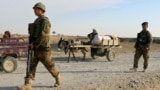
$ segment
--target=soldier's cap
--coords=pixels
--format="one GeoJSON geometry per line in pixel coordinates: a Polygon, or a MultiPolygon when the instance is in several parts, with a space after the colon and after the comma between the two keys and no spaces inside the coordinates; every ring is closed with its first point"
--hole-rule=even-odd
{"type": "Polygon", "coordinates": [[[46,8],[45,5],[43,3],[39,2],[35,4],[33,8],[33,9],[38,8],[44,11],[44,13],[46,8]]]}
{"type": "Polygon", "coordinates": [[[142,25],[148,25],[148,22],[143,22],[142,25]]]}

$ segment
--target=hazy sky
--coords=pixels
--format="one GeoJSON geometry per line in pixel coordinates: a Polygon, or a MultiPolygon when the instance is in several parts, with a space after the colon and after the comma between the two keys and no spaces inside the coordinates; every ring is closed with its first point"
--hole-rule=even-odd
{"type": "Polygon", "coordinates": [[[141,24],[144,20],[149,22],[149,29],[151,32],[153,36],[159,36],[160,30],[160,0],[1,0],[0,3],[0,33],[2,33],[6,30],[10,30],[13,33],[28,34],[27,28],[28,24],[28,23],[33,22],[36,18],[33,11],[32,7],[33,7],[35,3],[40,2],[44,3],[46,6],[46,11],[45,15],[49,17],[52,24],[52,27],[51,32],[56,31],[57,35],[59,32],[60,34],[69,35],[86,35],[91,32],[93,28],[97,29],[97,30],[100,35],[113,34],[122,37],[136,37],[137,33],[141,30],[141,24]]]}

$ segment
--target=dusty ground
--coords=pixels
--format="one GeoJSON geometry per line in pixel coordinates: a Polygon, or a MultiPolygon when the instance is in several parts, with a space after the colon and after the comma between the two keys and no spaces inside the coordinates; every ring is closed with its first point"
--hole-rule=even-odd
{"type": "MultiPolygon", "coordinates": [[[[86,61],[82,62],[81,59],[82,56],[81,53],[76,53],[77,56],[79,60],[78,64],[77,62],[76,62],[72,59],[70,63],[67,63],[67,56],[63,52],[59,52],[54,49],[53,55],[56,65],[59,70],[61,75],[63,78],[63,82],[62,84],[58,89],[59,90],[159,90],[160,86],[160,48],[159,50],[160,45],[158,44],[153,44],[151,49],[150,56],[149,67],[147,72],[145,73],[142,72],[143,68],[143,59],[140,59],[138,72],[133,72],[129,71],[129,68],[131,68],[133,63],[133,58],[134,52],[133,43],[128,43],[127,42],[120,44],[124,47],[121,49],[116,49],[116,58],[115,60],[111,62],[107,61],[105,57],[100,57],[96,60],[92,60],[88,51],[87,56],[87,57],[86,61]]],[[[0,75],[0,90],[17,90],[16,87],[23,84],[24,80],[26,64],[26,60],[20,60],[19,63],[18,69],[13,73],[7,73],[1,72],[0,75]]],[[[38,64],[37,70],[36,79],[33,83],[33,90],[57,90],[57,89],[57,88],[52,87],[55,81],[41,63],[38,64]]]]}

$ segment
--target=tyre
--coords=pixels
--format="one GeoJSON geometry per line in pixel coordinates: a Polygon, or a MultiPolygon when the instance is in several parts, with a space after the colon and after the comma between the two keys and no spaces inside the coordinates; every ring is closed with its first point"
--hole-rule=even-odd
{"type": "Polygon", "coordinates": [[[115,52],[110,50],[106,52],[106,57],[108,61],[113,61],[115,58],[115,52]]]}
{"type": "Polygon", "coordinates": [[[18,63],[17,61],[14,57],[8,56],[7,57],[3,59],[2,63],[2,67],[3,71],[5,71],[7,73],[11,73],[16,70],[18,63]]]}

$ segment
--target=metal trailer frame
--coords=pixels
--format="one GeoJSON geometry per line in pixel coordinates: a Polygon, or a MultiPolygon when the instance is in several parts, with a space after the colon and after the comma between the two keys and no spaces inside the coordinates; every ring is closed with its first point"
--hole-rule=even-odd
{"type": "Polygon", "coordinates": [[[17,66],[18,66],[18,61],[16,60],[21,58],[19,57],[27,57],[28,51],[28,42],[24,39],[27,37],[19,37],[15,38],[11,37],[12,38],[0,38],[0,69],[1,71],[5,71],[6,73],[10,73],[16,70],[17,66]]]}

